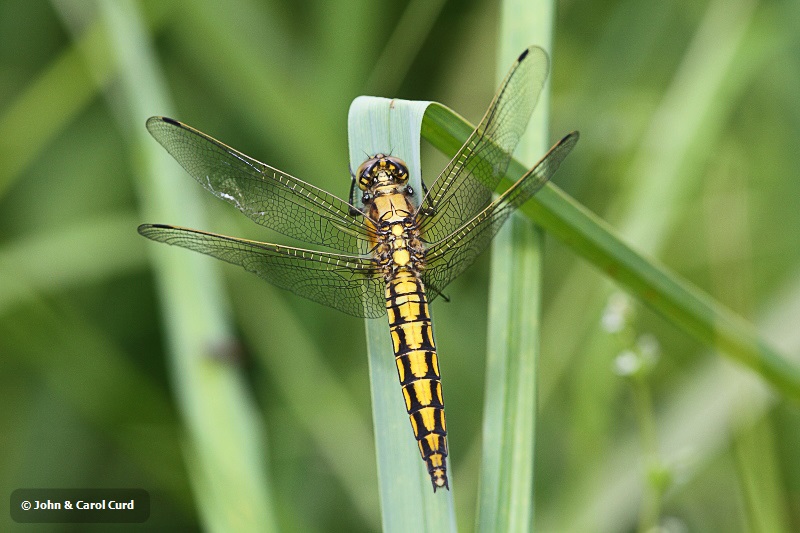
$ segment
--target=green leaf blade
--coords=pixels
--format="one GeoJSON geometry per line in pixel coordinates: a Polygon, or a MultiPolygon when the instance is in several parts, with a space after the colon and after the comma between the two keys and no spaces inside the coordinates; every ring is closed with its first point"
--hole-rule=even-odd
{"type": "MultiPolygon", "coordinates": [[[[365,319],[378,470],[383,529],[390,532],[421,531],[456,531],[452,491],[453,487],[452,468],[448,468],[451,490],[439,490],[434,494],[429,476],[419,453],[404,405],[396,370],[387,319],[365,319]]],[[[351,168],[355,169],[368,157],[378,153],[389,153],[404,160],[408,165],[410,175],[409,183],[415,192],[418,203],[421,190],[420,157],[419,150],[421,125],[429,102],[415,102],[362,96],[352,102],[348,123],[351,168]]]]}

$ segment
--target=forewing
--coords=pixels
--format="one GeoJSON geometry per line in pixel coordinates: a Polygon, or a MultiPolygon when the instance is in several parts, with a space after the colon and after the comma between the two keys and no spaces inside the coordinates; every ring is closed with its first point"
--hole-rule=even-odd
{"type": "Polygon", "coordinates": [[[421,234],[426,242],[436,242],[451,234],[472,218],[491,202],[492,194],[506,170],[513,152],[525,130],[537,101],[547,75],[548,65],[547,55],[541,48],[531,47],[521,54],[505,78],[481,122],[452,160],[430,187],[419,209],[421,234]]]}
{"type": "Polygon", "coordinates": [[[205,134],[180,122],[164,117],[151,117],[147,122],[147,128],[152,135],[203,187],[216,196],[232,204],[257,223],[293,238],[349,253],[361,253],[360,241],[368,243],[373,232],[362,215],[350,215],[350,204],[325,191],[253,159],[205,134]]]}
{"type": "Polygon", "coordinates": [[[140,234],[152,240],[182,247],[202,253],[242,267],[276,286],[290,291],[300,296],[355,316],[376,318],[385,314],[385,303],[383,293],[383,281],[372,258],[362,256],[352,256],[316,251],[246,240],[179,227],[147,224],[137,228],[140,234]]]}
{"type": "Polygon", "coordinates": [[[549,181],[567,155],[575,145],[578,139],[578,132],[572,132],[552,147],[541,161],[480,213],[446,238],[430,246],[426,251],[426,267],[423,273],[423,280],[432,295],[431,299],[475,261],[478,256],[485,250],[501,226],[512,212],[528,200],[549,181]]]}

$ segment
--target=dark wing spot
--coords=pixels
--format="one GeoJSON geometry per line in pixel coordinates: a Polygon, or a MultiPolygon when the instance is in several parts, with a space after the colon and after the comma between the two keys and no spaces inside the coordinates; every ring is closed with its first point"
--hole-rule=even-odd
{"type": "Polygon", "coordinates": [[[161,117],[162,121],[177,126],[182,126],[182,124],[180,122],[168,117],[161,117]]]}

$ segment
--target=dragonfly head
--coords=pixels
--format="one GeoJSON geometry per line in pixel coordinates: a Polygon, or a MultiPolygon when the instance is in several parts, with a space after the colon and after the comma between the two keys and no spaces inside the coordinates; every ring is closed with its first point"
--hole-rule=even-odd
{"type": "Polygon", "coordinates": [[[377,154],[367,160],[359,166],[357,173],[358,185],[361,190],[366,191],[376,186],[403,185],[407,183],[409,175],[406,163],[399,158],[383,154],[377,154]]]}

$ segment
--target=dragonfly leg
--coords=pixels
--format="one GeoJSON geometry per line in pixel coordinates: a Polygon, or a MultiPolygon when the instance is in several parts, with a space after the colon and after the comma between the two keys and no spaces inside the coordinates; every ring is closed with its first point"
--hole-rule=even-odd
{"type": "Polygon", "coordinates": [[[351,172],[351,184],[349,196],[349,203],[350,205],[349,214],[353,216],[357,215],[362,214],[356,207],[356,180],[355,175],[351,172]]]}
{"type": "MultiPolygon", "coordinates": [[[[430,216],[435,213],[435,209],[431,206],[423,206],[420,213],[426,216],[430,216]]],[[[423,179],[421,179],[421,184],[423,192],[423,198],[427,198],[428,194],[428,189],[423,179]]]]}

